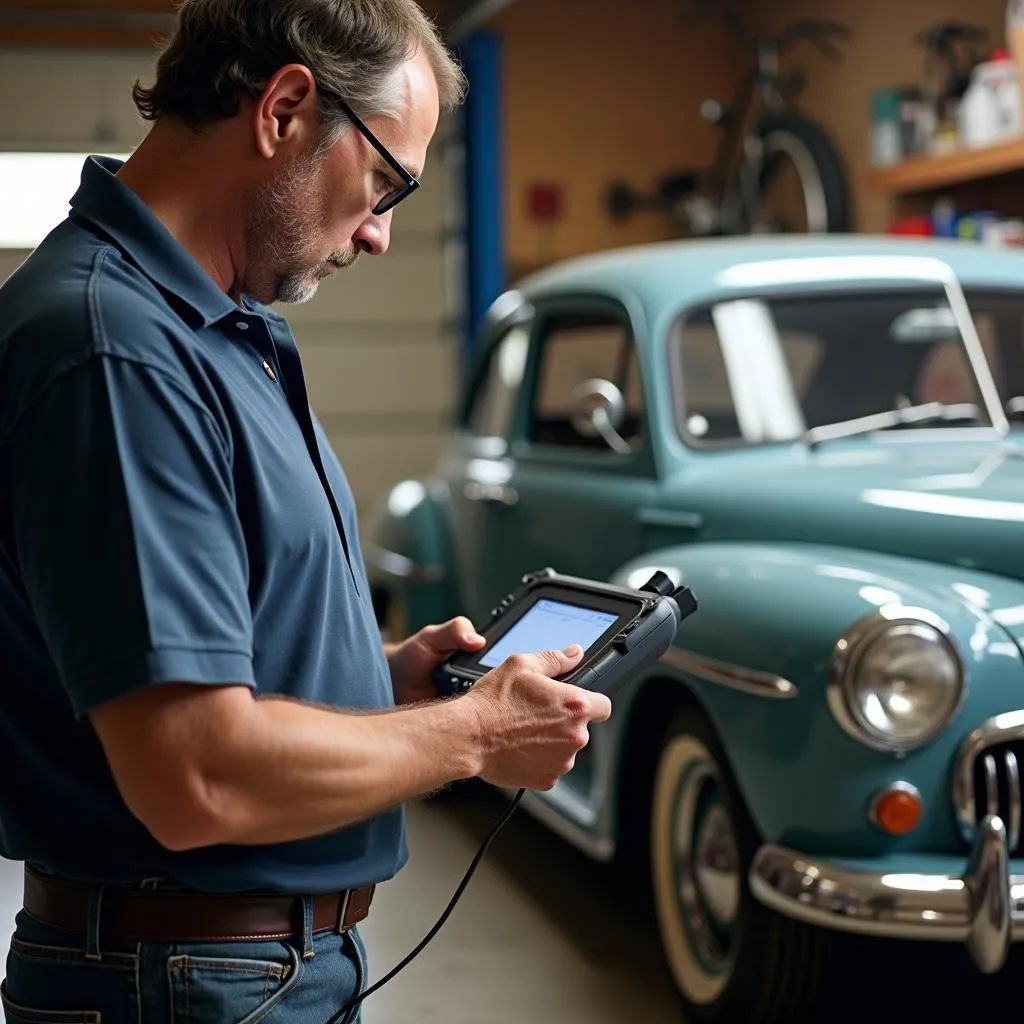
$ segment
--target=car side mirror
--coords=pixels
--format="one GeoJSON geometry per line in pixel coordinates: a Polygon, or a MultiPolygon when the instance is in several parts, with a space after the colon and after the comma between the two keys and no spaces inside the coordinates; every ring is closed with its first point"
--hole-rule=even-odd
{"type": "Polygon", "coordinates": [[[571,395],[571,419],[574,427],[582,437],[602,437],[611,449],[621,454],[631,454],[634,449],[619,432],[625,420],[625,400],[619,388],[611,382],[601,379],[589,379],[576,386],[571,395]]]}

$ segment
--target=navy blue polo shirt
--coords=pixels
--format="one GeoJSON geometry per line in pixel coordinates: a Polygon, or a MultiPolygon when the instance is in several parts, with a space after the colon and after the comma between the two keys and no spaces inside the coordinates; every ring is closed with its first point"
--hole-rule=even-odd
{"type": "Polygon", "coordinates": [[[0,854],[76,878],[128,883],[159,876],[198,889],[320,892],[384,880],[401,868],[407,854],[401,808],[334,833],[298,842],[171,852],[159,845],[122,802],[87,714],[100,704],[159,683],[246,684],[254,690],[352,710],[390,707],[394,699],[358,543],[356,514],[349,486],[307,399],[297,347],[285,320],[265,306],[235,304],[116,175],[118,161],[92,157],[86,162],[69,218],[52,232],[0,290],[0,854]]]}

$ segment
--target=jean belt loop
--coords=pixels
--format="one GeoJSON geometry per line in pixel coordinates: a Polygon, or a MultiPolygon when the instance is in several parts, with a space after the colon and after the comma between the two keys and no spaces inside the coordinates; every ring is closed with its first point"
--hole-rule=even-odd
{"type": "Polygon", "coordinates": [[[102,960],[100,945],[101,915],[102,901],[105,889],[104,885],[98,885],[90,888],[88,907],[86,931],[86,943],[85,958],[98,962],[102,960]]]}
{"type": "Polygon", "coordinates": [[[309,959],[314,956],[313,939],[313,901],[311,896],[306,895],[302,897],[303,921],[302,955],[303,959],[309,959]]]}

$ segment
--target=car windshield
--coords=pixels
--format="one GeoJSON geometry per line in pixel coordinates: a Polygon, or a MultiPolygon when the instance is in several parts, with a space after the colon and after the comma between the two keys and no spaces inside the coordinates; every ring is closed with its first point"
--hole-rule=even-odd
{"type": "MultiPolygon", "coordinates": [[[[877,429],[961,426],[992,427],[992,417],[944,290],[937,287],[728,301],[688,312],[674,327],[671,340],[672,368],[680,431],[687,443],[699,445],[793,440],[834,425],[844,425],[834,436],[877,429]]],[[[1024,292],[967,291],[967,300],[1000,400],[1012,425],[1024,423],[1024,292]]]]}

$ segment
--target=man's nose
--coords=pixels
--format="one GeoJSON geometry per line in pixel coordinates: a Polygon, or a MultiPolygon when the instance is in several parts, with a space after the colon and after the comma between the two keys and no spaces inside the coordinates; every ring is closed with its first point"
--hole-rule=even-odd
{"type": "Polygon", "coordinates": [[[372,215],[362,222],[353,237],[353,241],[360,250],[371,255],[383,255],[389,247],[390,243],[391,211],[379,216],[372,215]]]}

